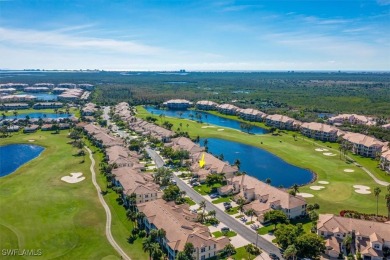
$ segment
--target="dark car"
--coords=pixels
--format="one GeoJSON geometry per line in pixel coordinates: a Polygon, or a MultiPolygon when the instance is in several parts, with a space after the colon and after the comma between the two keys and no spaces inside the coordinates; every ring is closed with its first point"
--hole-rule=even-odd
{"type": "Polygon", "coordinates": [[[272,259],[279,259],[279,258],[276,254],[272,253],[269,253],[269,257],[272,259]]]}
{"type": "Polygon", "coordinates": [[[226,206],[231,206],[231,203],[229,202],[223,202],[223,204],[226,208],[226,206]]]}
{"type": "Polygon", "coordinates": [[[230,228],[226,227],[222,227],[221,230],[221,232],[226,232],[230,231],[230,228]]]}

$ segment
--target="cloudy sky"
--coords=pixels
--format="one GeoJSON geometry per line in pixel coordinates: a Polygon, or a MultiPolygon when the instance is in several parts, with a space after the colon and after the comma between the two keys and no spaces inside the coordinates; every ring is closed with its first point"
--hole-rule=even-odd
{"type": "Polygon", "coordinates": [[[92,69],[115,70],[328,70],[390,70],[390,0],[287,0],[231,1],[217,0],[175,1],[171,0],[149,1],[133,0],[129,1],[107,0],[60,1],[56,0],[37,1],[19,0],[0,0],[0,69],[92,69]]]}

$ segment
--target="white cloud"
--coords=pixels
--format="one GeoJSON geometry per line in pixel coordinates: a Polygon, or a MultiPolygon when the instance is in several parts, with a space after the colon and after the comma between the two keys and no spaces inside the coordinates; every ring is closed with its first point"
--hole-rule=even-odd
{"type": "Polygon", "coordinates": [[[105,38],[100,38],[77,36],[64,33],[67,32],[89,27],[78,26],[80,27],[72,27],[51,31],[41,31],[33,30],[0,28],[0,42],[3,44],[8,44],[17,45],[22,47],[35,48],[49,47],[57,49],[86,50],[116,53],[139,55],[154,55],[163,51],[161,48],[151,46],[128,40],[128,41],[105,38]]]}

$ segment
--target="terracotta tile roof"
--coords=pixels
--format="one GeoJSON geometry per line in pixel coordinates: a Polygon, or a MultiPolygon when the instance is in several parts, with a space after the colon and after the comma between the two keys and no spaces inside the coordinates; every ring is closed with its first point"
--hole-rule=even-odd
{"type": "Polygon", "coordinates": [[[222,105],[218,105],[217,108],[219,109],[234,110],[239,110],[240,108],[236,106],[229,104],[220,104],[222,105]]]}
{"type": "Polygon", "coordinates": [[[339,130],[336,127],[321,123],[311,122],[309,123],[303,123],[301,126],[301,128],[308,129],[310,130],[323,132],[328,133],[335,133],[339,130]]]}
{"type": "Polygon", "coordinates": [[[214,106],[214,107],[218,106],[218,103],[211,101],[206,100],[203,100],[196,102],[196,105],[201,105],[214,106]]]}
{"type": "Polygon", "coordinates": [[[355,144],[359,144],[364,146],[367,147],[371,147],[375,146],[377,147],[381,147],[385,145],[385,143],[380,141],[377,139],[373,137],[358,133],[347,132],[343,137],[343,139],[355,144]]]}
{"type": "Polygon", "coordinates": [[[142,194],[146,194],[155,193],[159,192],[159,186],[151,181],[149,174],[140,173],[136,170],[130,167],[121,167],[112,170],[112,174],[114,174],[116,180],[120,182],[124,190],[124,194],[130,195],[131,193],[142,194]]]}
{"type": "Polygon", "coordinates": [[[321,231],[328,231],[333,232],[337,227],[340,232],[346,233],[353,230],[360,235],[364,237],[377,239],[380,238],[390,242],[390,224],[383,223],[364,220],[351,218],[345,218],[340,216],[336,216],[332,214],[320,214],[319,219],[317,225],[317,229],[321,231]]]}
{"type": "Polygon", "coordinates": [[[189,211],[189,206],[185,204],[181,205],[174,205],[174,203],[168,203],[161,199],[158,199],[153,201],[142,203],[137,206],[139,210],[144,213],[149,222],[154,224],[159,229],[163,228],[166,232],[166,237],[168,245],[174,250],[182,251],[186,242],[191,242],[197,248],[214,244],[216,244],[218,248],[223,248],[229,241],[225,239],[218,239],[212,238],[207,227],[193,221],[196,219],[197,214],[189,211]]]}
{"type": "Polygon", "coordinates": [[[193,142],[188,138],[184,137],[180,137],[172,139],[172,148],[175,150],[186,150],[190,152],[191,154],[196,153],[198,153],[204,150],[205,149],[201,147],[197,144],[193,142]]]}

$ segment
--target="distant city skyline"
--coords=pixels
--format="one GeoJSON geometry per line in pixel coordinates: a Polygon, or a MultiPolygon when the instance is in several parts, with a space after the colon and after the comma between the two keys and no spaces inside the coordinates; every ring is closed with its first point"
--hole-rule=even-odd
{"type": "Polygon", "coordinates": [[[390,71],[390,0],[370,0],[310,1],[306,0],[220,1],[59,1],[40,1],[0,0],[0,69],[23,69],[72,70],[85,69],[132,71],[176,71],[182,69],[190,71],[317,71],[390,71]]]}

